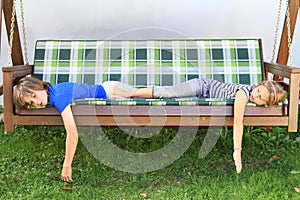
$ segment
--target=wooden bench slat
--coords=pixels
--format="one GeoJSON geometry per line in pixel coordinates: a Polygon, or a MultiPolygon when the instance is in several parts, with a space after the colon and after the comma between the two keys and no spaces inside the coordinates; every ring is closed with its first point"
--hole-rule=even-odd
{"type": "MultiPolygon", "coordinates": [[[[206,116],[233,116],[233,106],[97,106],[79,105],[75,105],[77,106],[72,106],[73,114],[79,116],[199,116],[197,117],[206,116]]],[[[286,116],[286,107],[277,107],[269,108],[253,106],[247,106],[245,112],[245,116],[286,116]]],[[[26,109],[22,110],[17,113],[18,115],[31,116],[39,115],[40,116],[49,116],[53,115],[55,116],[60,115],[58,111],[53,107],[42,109],[26,109]]]]}

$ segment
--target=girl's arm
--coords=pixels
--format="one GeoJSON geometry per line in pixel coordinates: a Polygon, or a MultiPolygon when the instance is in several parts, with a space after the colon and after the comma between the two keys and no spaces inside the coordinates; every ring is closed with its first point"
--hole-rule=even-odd
{"type": "Polygon", "coordinates": [[[234,116],[233,135],[234,151],[233,156],[235,163],[237,173],[240,173],[242,169],[242,163],[241,154],[242,147],[243,127],[243,123],[245,108],[248,100],[247,99],[246,95],[243,91],[239,90],[238,90],[236,94],[234,105],[234,116]]]}
{"type": "Polygon", "coordinates": [[[64,110],[61,115],[63,120],[67,135],[66,140],[65,154],[65,158],[61,175],[61,179],[66,182],[72,182],[72,165],[73,157],[74,157],[78,141],[78,133],[77,129],[73,115],[70,105],[64,109],[64,110]]]}

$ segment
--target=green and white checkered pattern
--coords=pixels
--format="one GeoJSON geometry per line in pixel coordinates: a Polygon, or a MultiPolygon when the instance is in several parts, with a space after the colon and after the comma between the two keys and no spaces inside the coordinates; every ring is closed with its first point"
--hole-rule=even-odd
{"type": "Polygon", "coordinates": [[[135,87],[143,87],[155,85],[173,85],[197,77],[206,77],[220,80],[224,82],[229,82],[251,84],[257,84],[262,81],[262,63],[260,43],[260,39],[223,39],[221,40],[119,40],[115,41],[109,40],[102,41],[88,40],[40,40],[36,42],[34,65],[34,76],[48,82],[55,84],[62,82],[73,82],[93,84],[100,84],[105,81],[110,80],[115,80],[130,84],[135,87]]]}
{"type": "MultiPolygon", "coordinates": [[[[203,99],[193,98],[171,99],[128,99],[120,100],[110,99],[92,98],[90,99],[79,99],[74,102],[73,105],[86,105],[103,106],[110,105],[108,106],[115,105],[119,105],[134,106],[138,105],[149,106],[183,106],[210,105],[233,105],[235,100],[231,99],[203,99]]],[[[248,105],[256,105],[252,103],[248,105]]]]}

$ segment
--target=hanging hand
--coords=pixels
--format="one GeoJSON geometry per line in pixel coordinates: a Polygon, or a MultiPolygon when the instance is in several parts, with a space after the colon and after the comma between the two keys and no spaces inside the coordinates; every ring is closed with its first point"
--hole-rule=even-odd
{"type": "Polygon", "coordinates": [[[62,172],[61,175],[61,179],[66,182],[70,183],[73,182],[72,177],[72,167],[70,166],[63,166],[62,172]]]}
{"type": "Polygon", "coordinates": [[[236,172],[239,173],[241,172],[242,168],[242,162],[241,153],[241,149],[239,148],[235,148],[237,149],[234,149],[233,157],[235,164],[236,168],[236,172]]]}

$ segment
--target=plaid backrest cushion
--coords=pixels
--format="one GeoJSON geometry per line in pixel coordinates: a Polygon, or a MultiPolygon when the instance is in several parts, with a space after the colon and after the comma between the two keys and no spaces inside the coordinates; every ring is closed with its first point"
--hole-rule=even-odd
{"type": "Polygon", "coordinates": [[[34,76],[48,82],[55,84],[62,82],[75,82],[93,84],[98,84],[108,80],[115,80],[130,84],[136,87],[142,87],[154,85],[173,85],[193,78],[202,77],[217,79],[225,82],[229,82],[251,84],[256,84],[262,81],[262,63],[260,39],[219,39],[217,40],[120,40],[115,41],[111,40],[100,41],[90,40],[38,40],[36,43],[34,65],[34,76]]]}

